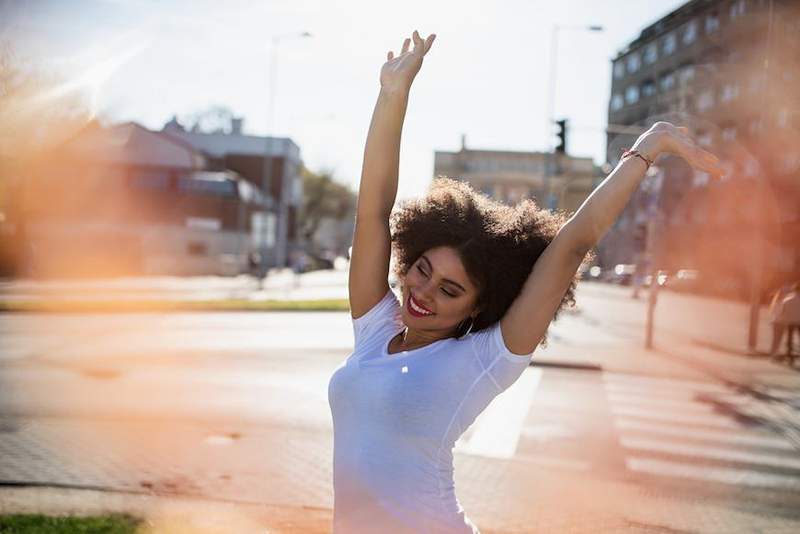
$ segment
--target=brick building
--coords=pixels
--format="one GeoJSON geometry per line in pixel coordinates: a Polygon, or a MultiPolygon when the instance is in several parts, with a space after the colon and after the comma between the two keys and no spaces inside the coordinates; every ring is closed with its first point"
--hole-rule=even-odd
{"type": "Polygon", "coordinates": [[[592,191],[598,176],[591,158],[578,158],[559,153],[552,155],[540,152],[503,151],[469,149],[462,137],[462,148],[457,152],[435,151],[434,176],[442,175],[468,182],[476,189],[501,202],[512,205],[525,198],[534,199],[541,206],[573,213],[592,191]],[[551,168],[546,172],[548,164],[551,168]]]}

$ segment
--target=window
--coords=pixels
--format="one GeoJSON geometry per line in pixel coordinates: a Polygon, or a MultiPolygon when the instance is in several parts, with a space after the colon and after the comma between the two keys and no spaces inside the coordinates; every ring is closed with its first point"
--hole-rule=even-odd
{"type": "Polygon", "coordinates": [[[191,256],[205,256],[208,254],[207,245],[201,242],[189,242],[187,246],[187,253],[191,256]]]}
{"type": "Polygon", "coordinates": [[[641,92],[644,97],[648,97],[652,96],[656,93],[656,89],[655,84],[652,80],[645,80],[642,84],[641,88],[641,92]]]}
{"type": "Polygon", "coordinates": [[[731,19],[737,18],[738,17],[744,15],[745,11],[745,0],[736,0],[730,7],[729,15],[731,19]]]}
{"type": "Polygon", "coordinates": [[[646,48],[644,54],[644,61],[646,64],[650,64],[654,63],[657,59],[657,47],[655,43],[650,43],[646,48]]]}
{"type": "Polygon", "coordinates": [[[626,89],[625,95],[625,100],[628,104],[632,104],[638,102],[639,98],[639,90],[638,86],[631,86],[626,89]]]}
{"type": "Polygon", "coordinates": [[[723,86],[721,96],[721,101],[728,102],[737,98],[739,94],[739,85],[735,82],[727,83],[723,86]]]}
{"type": "Polygon", "coordinates": [[[623,62],[621,61],[616,61],[618,62],[614,63],[613,70],[614,78],[618,79],[623,77],[625,73],[625,66],[623,62]]]}
{"type": "Polygon", "coordinates": [[[623,98],[621,94],[614,94],[611,101],[611,109],[615,111],[620,109],[623,107],[624,103],[623,98]]]}
{"type": "Polygon", "coordinates": [[[800,165],[800,155],[796,153],[788,153],[784,155],[781,166],[783,171],[787,173],[795,171],[800,165]]]}
{"type": "Polygon", "coordinates": [[[713,92],[709,89],[707,89],[698,96],[696,105],[698,111],[705,111],[711,108],[714,104],[714,99],[713,92]]]}
{"type": "Polygon", "coordinates": [[[789,125],[789,110],[786,108],[781,108],[777,114],[777,118],[776,122],[779,127],[784,128],[789,125]]]}
{"type": "Polygon", "coordinates": [[[744,167],[744,171],[745,175],[750,176],[754,176],[760,172],[760,166],[758,162],[755,158],[751,157],[746,160],[744,167]]]}
{"type": "Polygon", "coordinates": [[[670,90],[674,87],[675,83],[675,77],[673,73],[667,73],[662,75],[659,81],[660,88],[663,93],[670,90]]]}
{"type": "Polygon", "coordinates": [[[679,76],[681,83],[687,83],[693,80],[695,76],[695,66],[689,65],[682,68],[679,72],[679,76]]]}
{"type": "Polygon", "coordinates": [[[696,21],[690,21],[684,29],[682,40],[684,44],[691,44],[696,39],[697,33],[697,28],[696,21]]]}
{"type": "Polygon", "coordinates": [[[713,141],[711,133],[704,133],[702,134],[698,134],[696,139],[698,144],[705,147],[710,147],[713,141]]]}
{"type": "Polygon", "coordinates": [[[735,141],[737,133],[736,128],[731,126],[732,127],[727,127],[722,130],[721,135],[722,139],[729,142],[735,141]]]}
{"type": "Polygon", "coordinates": [[[632,53],[627,59],[627,69],[629,73],[633,73],[638,71],[640,65],[638,53],[632,53]]]}
{"type": "Polygon", "coordinates": [[[665,55],[671,54],[675,51],[676,47],[676,37],[674,33],[670,33],[664,37],[663,46],[663,51],[665,55]]]}
{"type": "Polygon", "coordinates": [[[710,176],[708,173],[695,169],[693,173],[693,178],[692,182],[694,187],[700,187],[704,186],[708,184],[710,180],[710,176]]]}
{"type": "Polygon", "coordinates": [[[715,32],[719,27],[720,22],[719,21],[719,16],[715,13],[711,13],[706,17],[705,22],[705,32],[708,34],[715,32]]]}
{"type": "Polygon", "coordinates": [[[179,178],[178,183],[178,189],[180,192],[212,195],[219,196],[236,196],[237,192],[236,183],[232,180],[226,180],[206,179],[189,176],[179,178]]]}
{"type": "Polygon", "coordinates": [[[139,170],[134,172],[131,180],[131,184],[134,188],[156,190],[166,190],[169,186],[169,173],[162,171],[139,170]]]}

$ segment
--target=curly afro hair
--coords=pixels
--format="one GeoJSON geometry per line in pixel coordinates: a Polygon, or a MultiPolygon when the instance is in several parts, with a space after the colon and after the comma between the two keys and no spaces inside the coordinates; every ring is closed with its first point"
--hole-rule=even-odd
{"type": "MultiPolygon", "coordinates": [[[[428,250],[441,246],[451,247],[457,251],[471,280],[479,288],[478,306],[481,311],[475,319],[472,329],[478,331],[494,324],[503,316],[521,290],[536,261],[554,237],[567,218],[563,213],[553,213],[541,208],[532,200],[526,199],[512,207],[499,203],[476,191],[468,183],[444,177],[436,177],[428,194],[424,197],[404,202],[391,216],[391,239],[394,258],[394,274],[402,280],[419,257],[428,250]]],[[[565,294],[555,316],[567,305],[573,306],[577,278],[576,274],[565,294]]],[[[459,331],[455,334],[459,337],[465,332],[459,331]]],[[[541,344],[546,345],[546,335],[541,344]]]]}

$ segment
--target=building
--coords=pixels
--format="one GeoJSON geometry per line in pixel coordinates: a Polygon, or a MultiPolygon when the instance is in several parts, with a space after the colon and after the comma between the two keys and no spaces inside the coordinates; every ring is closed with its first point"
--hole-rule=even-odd
{"type": "Polygon", "coordinates": [[[266,248],[260,251],[265,261],[262,267],[286,266],[291,252],[302,249],[302,240],[297,231],[297,216],[302,205],[303,193],[302,189],[300,149],[291,139],[248,135],[243,133],[243,118],[233,119],[231,131],[207,133],[196,131],[186,131],[174,117],[163,127],[163,133],[170,137],[184,142],[204,155],[208,162],[207,168],[213,170],[232,170],[264,193],[267,198],[268,210],[263,230],[269,236],[263,242],[266,248]]]}
{"type": "Polygon", "coordinates": [[[792,0],[692,0],[646,28],[612,60],[612,85],[608,113],[609,131],[607,149],[608,163],[617,164],[622,148],[630,147],[640,133],[659,119],[689,126],[699,143],[722,158],[728,171],[723,180],[715,180],[704,173],[694,171],[677,157],[662,157],[599,246],[598,257],[605,268],[620,263],[640,263],[670,269],[689,268],[708,274],[704,288],[719,294],[744,296],[758,277],[764,290],[800,273],[800,124],[800,3],[792,0]],[[752,272],[763,267],[763,277],[752,272]]]}
{"type": "Polygon", "coordinates": [[[238,274],[248,271],[251,254],[262,242],[253,222],[264,219],[267,204],[258,190],[233,171],[209,171],[207,157],[186,143],[132,122],[108,127],[92,124],[28,170],[13,192],[14,202],[8,215],[15,229],[12,241],[16,243],[22,272],[35,276],[73,276],[238,274]]]}
{"type": "Polygon", "coordinates": [[[498,201],[512,205],[526,198],[534,199],[539,205],[571,213],[575,211],[591,192],[598,176],[591,158],[578,158],[559,153],[553,154],[538,152],[503,151],[467,149],[464,136],[459,152],[436,151],[434,161],[434,176],[444,176],[468,182],[477,190],[498,201]]]}

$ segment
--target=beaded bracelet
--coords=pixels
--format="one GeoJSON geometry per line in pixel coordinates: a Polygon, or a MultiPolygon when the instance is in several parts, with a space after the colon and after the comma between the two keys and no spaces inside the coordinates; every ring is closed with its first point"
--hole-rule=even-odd
{"type": "Polygon", "coordinates": [[[623,152],[621,159],[624,160],[629,157],[638,157],[644,161],[647,167],[648,171],[650,167],[655,162],[649,159],[638,151],[632,149],[628,149],[623,152]]]}

